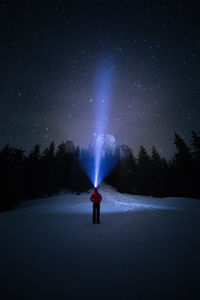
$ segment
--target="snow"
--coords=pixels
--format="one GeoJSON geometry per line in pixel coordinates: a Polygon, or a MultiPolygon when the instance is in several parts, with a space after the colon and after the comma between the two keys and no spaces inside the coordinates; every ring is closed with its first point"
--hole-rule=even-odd
{"type": "Polygon", "coordinates": [[[200,226],[200,201],[196,199],[178,198],[159,198],[122,194],[118,193],[115,189],[104,184],[99,189],[103,197],[101,208],[101,224],[92,225],[92,205],[89,200],[90,194],[86,193],[79,195],[68,193],[53,197],[24,202],[14,210],[0,214],[0,256],[1,260],[0,275],[0,299],[126,299],[199,299],[200,295],[198,278],[200,266],[200,242],[199,238],[200,226]]]}

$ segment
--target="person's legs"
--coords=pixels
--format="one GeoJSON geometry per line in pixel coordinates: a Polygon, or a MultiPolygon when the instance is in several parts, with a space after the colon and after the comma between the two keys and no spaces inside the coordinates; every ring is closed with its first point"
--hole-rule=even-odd
{"type": "Polygon", "coordinates": [[[97,206],[97,223],[100,223],[100,203],[98,203],[97,206]]]}
{"type": "Polygon", "coordinates": [[[97,205],[93,204],[93,224],[95,224],[96,216],[96,206],[97,205]]]}

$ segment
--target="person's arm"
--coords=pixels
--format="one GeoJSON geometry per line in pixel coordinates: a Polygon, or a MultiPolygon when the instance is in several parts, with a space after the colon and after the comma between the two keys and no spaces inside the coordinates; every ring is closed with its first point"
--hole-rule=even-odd
{"type": "Polygon", "coordinates": [[[100,199],[100,203],[102,201],[102,197],[100,193],[99,195],[100,199]]]}
{"type": "Polygon", "coordinates": [[[94,200],[93,193],[90,198],[90,201],[93,202],[93,198],[94,200]]]}

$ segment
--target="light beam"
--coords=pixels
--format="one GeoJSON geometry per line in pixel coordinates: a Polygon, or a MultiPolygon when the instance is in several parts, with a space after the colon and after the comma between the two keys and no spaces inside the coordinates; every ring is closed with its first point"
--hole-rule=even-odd
{"type": "Polygon", "coordinates": [[[94,116],[94,121],[95,137],[90,144],[88,149],[82,149],[80,154],[79,161],[85,171],[90,179],[94,186],[94,187],[98,187],[98,186],[113,168],[119,160],[119,153],[118,153],[114,136],[106,133],[108,129],[108,125],[109,115],[112,99],[113,81],[113,66],[109,63],[105,63],[99,66],[95,79],[95,88],[94,103],[95,107],[94,116]]]}
{"type": "Polygon", "coordinates": [[[102,156],[103,140],[99,139],[101,135],[106,133],[108,117],[109,115],[109,109],[111,105],[111,101],[112,99],[111,95],[112,87],[112,71],[113,67],[111,65],[105,64],[98,69],[98,71],[96,79],[96,99],[97,103],[96,107],[95,118],[96,127],[97,141],[95,144],[94,155],[94,170],[95,172],[94,177],[94,181],[93,183],[95,187],[97,187],[103,179],[101,178],[100,177],[100,167],[102,156]]]}

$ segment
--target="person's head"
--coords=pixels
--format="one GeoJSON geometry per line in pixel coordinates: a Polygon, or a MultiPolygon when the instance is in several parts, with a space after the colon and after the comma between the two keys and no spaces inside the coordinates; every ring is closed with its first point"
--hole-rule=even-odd
{"type": "Polygon", "coordinates": [[[94,192],[98,192],[98,191],[97,187],[94,187],[94,192]]]}

